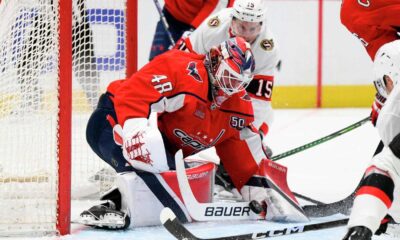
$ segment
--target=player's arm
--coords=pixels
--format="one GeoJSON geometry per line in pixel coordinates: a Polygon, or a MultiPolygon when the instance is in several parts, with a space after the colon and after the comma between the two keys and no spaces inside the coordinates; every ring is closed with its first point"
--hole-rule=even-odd
{"type": "Polygon", "coordinates": [[[370,25],[377,26],[381,29],[392,30],[395,28],[399,29],[400,25],[400,18],[398,17],[400,10],[400,4],[392,4],[385,7],[379,8],[375,10],[369,12],[365,14],[362,18],[358,19],[357,20],[357,24],[360,25],[366,25],[366,26],[370,25]]]}
{"type": "Polygon", "coordinates": [[[248,126],[239,131],[239,137],[229,139],[216,146],[216,151],[235,186],[239,191],[245,201],[256,201],[262,205],[266,211],[266,219],[271,220],[302,221],[306,221],[307,217],[305,216],[293,194],[288,187],[286,179],[287,168],[272,161],[267,159],[263,149],[260,136],[254,127],[248,126]],[[272,180],[275,189],[270,185],[272,180]]]}
{"type": "Polygon", "coordinates": [[[218,36],[211,35],[216,32],[216,28],[220,27],[220,20],[216,20],[219,14],[215,14],[210,16],[201,23],[189,36],[185,37],[178,41],[176,48],[183,50],[200,54],[205,54],[210,50],[212,46],[215,46],[221,42],[223,42],[218,40],[218,36]]]}
{"type": "Polygon", "coordinates": [[[264,136],[268,133],[269,127],[272,123],[273,119],[273,112],[271,103],[273,91],[274,83],[274,75],[276,66],[278,62],[278,51],[276,47],[272,49],[267,58],[263,61],[261,61],[263,65],[261,67],[257,67],[262,71],[257,72],[249,85],[246,90],[249,94],[252,99],[252,102],[255,115],[255,120],[253,124],[260,132],[264,136]]]}
{"type": "Polygon", "coordinates": [[[175,90],[175,80],[167,74],[162,74],[158,75],[153,73],[159,72],[168,73],[168,71],[160,71],[160,65],[165,63],[158,61],[153,61],[127,80],[123,81],[115,92],[114,101],[115,108],[119,123],[122,124],[128,119],[135,118],[149,118],[151,111],[159,112],[163,112],[167,106],[166,98],[175,90]],[[156,70],[154,70],[153,66],[158,66],[156,70]]]}
{"type": "Polygon", "coordinates": [[[205,0],[202,7],[199,11],[195,18],[192,20],[191,25],[192,27],[196,28],[213,12],[216,8],[219,2],[219,0],[205,0]]]}
{"type": "MultiPolygon", "coordinates": [[[[161,160],[167,156],[160,151],[163,150],[163,141],[160,132],[157,127],[150,124],[149,118],[151,112],[164,112],[167,108],[171,108],[171,104],[167,99],[173,92],[175,88],[175,82],[170,71],[163,69],[170,67],[165,59],[161,57],[154,60],[148,64],[130,78],[122,82],[114,92],[113,100],[118,122],[113,128],[114,140],[121,139],[120,143],[116,142],[117,144],[121,145],[124,158],[133,166],[138,169],[151,172],[160,172],[169,169],[165,161],[161,160]],[[156,72],[164,73],[159,75],[155,74],[156,72]],[[156,162],[151,157],[158,158],[156,162]]],[[[179,107],[183,107],[178,102],[179,107]]]]}
{"type": "Polygon", "coordinates": [[[266,158],[262,148],[261,139],[259,135],[255,129],[250,127],[251,126],[245,128],[240,131],[240,136],[236,138],[231,138],[215,146],[217,154],[224,166],[232,180],[236,188],[240,190],[243,186],[250,178],[253,175],[257,172],[258,166],[262,159],[266,158]]]}
{"type": "Polygon", "coordinates": [[[400,10],[400,4],[396,4],[398,5],[392,5],[382,10],[380,15],[379,17],[381,17],[381,23],[385,29],[386,28],[387,28],[391,30],[394,28],[398,30],[399,30],[400,26],[400,20],[399,16],[400,10]],[[383,11],[384,13],[383,15],[382,13],[383,11]]]}

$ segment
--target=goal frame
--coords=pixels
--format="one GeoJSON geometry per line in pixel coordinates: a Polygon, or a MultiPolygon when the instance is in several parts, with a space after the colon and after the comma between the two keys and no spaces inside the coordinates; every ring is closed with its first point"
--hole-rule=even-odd
{"type": "MultiPolygon", "coordinates": [[[[59,0],[59,60],[58,64],[59,72],[59,111],[58,116],[59,120],[58,133],[58,140],[57,144],[58,150],[58,186],[57,213],[57,220],[56,227],[60,235],[65,235],[70,233],[71,213],[71,177],[72,135],[72,43],[72,0],[59,0]]],[[[137,69],[137,20],[138,0],[126,0],[126,76],[132,75],[137,69]]]]}

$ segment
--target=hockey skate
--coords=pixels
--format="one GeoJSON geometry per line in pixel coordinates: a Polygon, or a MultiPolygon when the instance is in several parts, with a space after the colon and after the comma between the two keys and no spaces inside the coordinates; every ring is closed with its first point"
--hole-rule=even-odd
{"type": "Polygon", "coordinates": [[[108,201],[102,204],[93,206],[89,209],[82,212],[77,222],[85,225],[101,229],[116,230],[127,229],[130,224],[130,217],[125,213],[121,211],[116,210],[114,202],[108,201]]]}
{"type": "Polygon", "coordinates": [[[344,240],[371,240],[372,236],[372,231],[369,229],[363,226],[356,226],[349,229],[346,235],[343,239],[344,240]]]}

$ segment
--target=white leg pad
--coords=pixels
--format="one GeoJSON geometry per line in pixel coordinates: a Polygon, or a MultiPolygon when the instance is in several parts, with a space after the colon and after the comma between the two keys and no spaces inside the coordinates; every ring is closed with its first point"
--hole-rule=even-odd
{"type": "Polygon", "coordinates": [[[123,173],[125,174],[118,175],[117,181],[117,185],[121,193],[122,199],[122,210],[127,211],[131,219],[131,223],[130,227],[152,226],[161,224],[159,217],[160,212],[164,208],[161,203],[147,186],[141,178],[137,176],[136,172],[123,173]]]}

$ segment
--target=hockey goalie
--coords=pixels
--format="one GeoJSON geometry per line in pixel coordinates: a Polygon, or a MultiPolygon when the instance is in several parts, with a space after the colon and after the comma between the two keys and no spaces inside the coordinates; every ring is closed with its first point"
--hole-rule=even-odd
{"type": "MultiPolygon", "coordinates": [[[[243,38],[235,37],[223,42],[203,55],[175,50],[169,51],[157,57],[129,78],[112,82],[108,87],[106,93],[101,96],[97,108],[90,117],[87,127],[87,141],[95,153],[118,172],[117,186],[102,197],[103,203],[95,206],[81,213],[79,222],[92,226],[111,229],[124,229],[130,227],[156,225],[160,224],[159,215],[164,207],[170,207],[182,222],[188,222],[192,220],[181,197],[175,172],[174,155],[181,148],[185,158],[210,147],[216,147],[216,152],[244,201],[256,200],[264,207],[263,218],[268,220],[289,221],[306,221],[307,218],[286,183],[286,179],[277,179],[277,171],[286,172],[286,168],[267,159],[258,131],[253,126],[254,115],[251,100],[245,89],[252,79],[255,66],[254,58],[249,44],[243,38]],[[153,124],[149,119],[151,112],[157,113],[157,124],[153,124]],[[272,188],[266,183],[265,178],[274,179],[277,187],[272,188]]],[[[198,201],[203,202],[212,201],[213,164],[204,164],[187,169],[191,187],[198,201]]]]}

